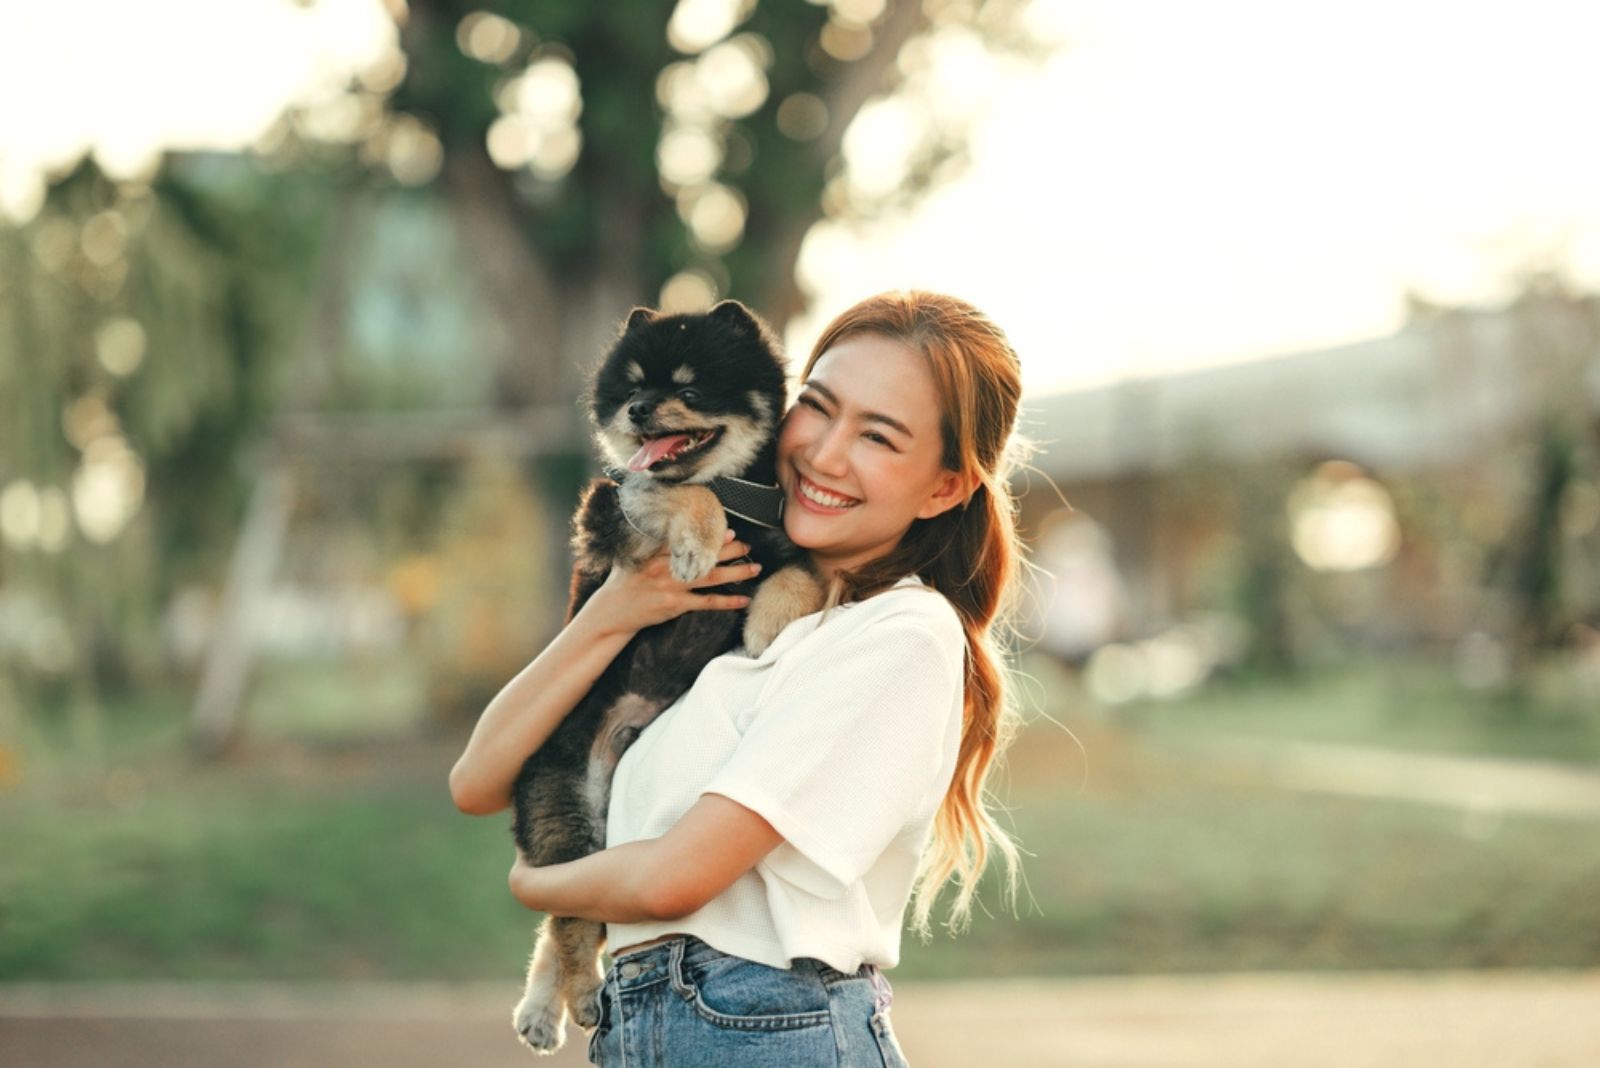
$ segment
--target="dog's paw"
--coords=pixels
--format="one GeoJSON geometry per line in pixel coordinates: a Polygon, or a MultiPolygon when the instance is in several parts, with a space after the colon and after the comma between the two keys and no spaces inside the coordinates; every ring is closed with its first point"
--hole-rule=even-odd
{"type": "Polygon", "coordinates": [[[581,1028],[587,1031],[591,1030],[599,1024],[602,1016],[602,1010],[600,1002],[600,992],[597,987],[595,991],[569,1003],[568,1008],[574,1022],[581,1028]]]}
{"type": "Polygon", "coordinates": [[[782,622],[769,615],[752,613],[746,617],[743,638],[746,653],[753,658],[758,658],[773,641],[782,628],[782,622]]]}
{"type": "Polygon", "coordinates": [[[815,576],[805,567],[789,566],[778,570],[757,588],[744,622],[743,636],[746,652],[753,657],[759,657],[775,639],[790,623],[821,608],[823,600],[823,590],[815,576]]]}
{"type": "Polygon", "coordinates": [[[718,546],[707,546],[691,539],[674,540],[671,548],[669,566],[673,577],[681,582],[691,582],[702,578],[717,565],[718,546]]]}
{"type": "Polygon", "coordinates": [[[562,994],[567,1010],[576,1024],[588,1031],[599,1024],[602,1013],[600,999],[603,987],[603,978],[597,959],[591,967],[579,969],[563,978],[562,994]]]}
{"type": "Polygon", "coordinates": [[[563,1045],[565,1038],[564,1016],[565,1010],[562,1002],[552,989],[547,996],[526,995],[514,1012],[514,1027],[524,1043],[536,1052],[543,1054],[553,1053],[563,1045]]]}

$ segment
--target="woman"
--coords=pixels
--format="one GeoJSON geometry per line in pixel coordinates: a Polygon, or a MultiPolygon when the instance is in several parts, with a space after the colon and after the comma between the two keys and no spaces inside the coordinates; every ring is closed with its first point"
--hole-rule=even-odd
{"type": "MultiPolygon", "coordinates": [[[[612,961],[589,1054],[595,1064],[788,1066],[904,1063],[887,1018],[891,990],[879,971],[897,963],[905,908],[916,890],[913,926],[926,933],[933,901],[944,882],[958,882],[950,926],[963,925],[991,846],[1002,854],[1014,879],[1015,849],[984,808],[984,780],[1011,730],[993,639],[1019,560],[1007,483],[1008,447],[1021,393],[1017,359],[1001,331],[974,308],[953,298],[912,291],[879,295],[844,312],[824,331],[802,373],[802,390],[781,428],[777,453],[786,531],[829,584],[828,610],[793,622],[757,659],[736,653],[716,659],[624,756],[613,780],[606,850],[568,864],[512,867],[511,891],[529,909],[606,921],[612,961]]],[[[746,599],[695,592],[750,575],[740,543],[729,542],[717,567],[699,583],[677,583],[660,556],[636,571],[616,570],[546,650],[490,703],[450,778],[453,796],[462,810],[483,814],[504,809],[517,771],[637,630],[687,611],[741,608],[746,599]]]]}

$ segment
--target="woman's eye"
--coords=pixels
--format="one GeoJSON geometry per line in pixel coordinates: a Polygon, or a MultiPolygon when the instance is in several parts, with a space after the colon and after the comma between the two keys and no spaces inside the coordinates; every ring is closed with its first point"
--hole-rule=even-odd
{"type": "Polygon", "coordinates": [[[811,408],[819,412],[824,412],[823,407],[809,396],[798,399],[800,404],[811,408]]]}
{"type": "Polygon", "coordinates": [[[870,440],[890,448],[894,447],[892,443],[884,436],[876,432],[868,432],[865,436],[870,440]]]}
{"type": "Polygon", "coordinates": [[[686,388],[678,390],[678,395],[684,402],[692,404],[700,400],[700,392],[691,388],[686,388]]]}

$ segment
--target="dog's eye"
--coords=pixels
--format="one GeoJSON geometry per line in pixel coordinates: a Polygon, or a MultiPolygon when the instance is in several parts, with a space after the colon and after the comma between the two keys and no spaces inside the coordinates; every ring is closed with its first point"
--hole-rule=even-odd
{"type": "Polygon", "coordinates": [[[678,395],[684,402],[692,404],[697,402],[700,398],[700,394],[697,390],[690,388],[685,388],[678,391],[678,395]]]}
{"type": "Polygon", "coordinates": [[[624,400],[631,400],[639,393],[639,389],[636,387],[628,390],[625,396],[624,400]]]}

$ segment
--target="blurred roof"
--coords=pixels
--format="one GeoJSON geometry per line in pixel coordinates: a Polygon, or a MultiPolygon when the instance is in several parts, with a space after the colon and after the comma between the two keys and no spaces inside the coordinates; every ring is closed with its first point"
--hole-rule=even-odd
{"type": "MultiPolygon", "coordinates": [[[[1452,462],[1492,444],[1500,433],[1515,425],[1538,393],[1538,369],[1527,357],[1519,360],[1513,316],[1506,311],[1458,310],[1422,320],[1386,338],[1044,397],[1025,405],[1021,428],[1040,446],[1036,465],[1055,478],[1090,479],[1172,468],[1208,458],[1225,460],[1311,454],[1349,459],[1373,469],[1417,467],[1452,462]]],[[[1592,411],[1600,405],[1600,361],[1590,359],[1588,380],[1592,411]]]]}

